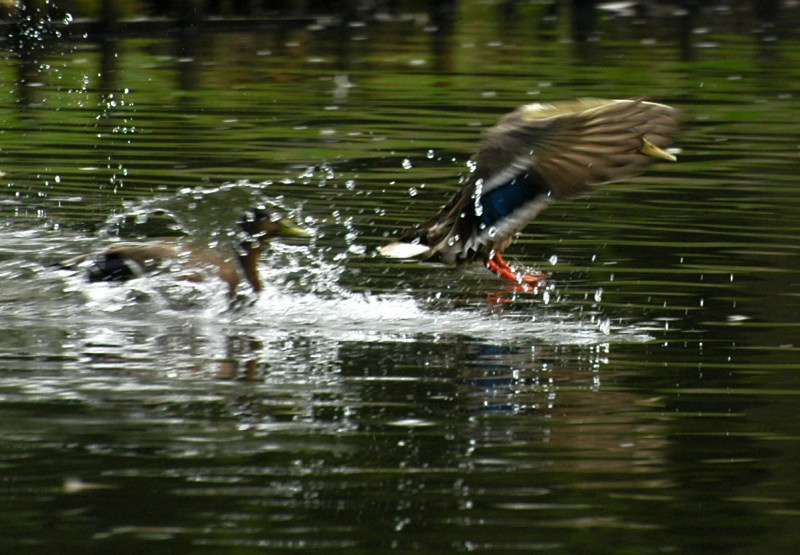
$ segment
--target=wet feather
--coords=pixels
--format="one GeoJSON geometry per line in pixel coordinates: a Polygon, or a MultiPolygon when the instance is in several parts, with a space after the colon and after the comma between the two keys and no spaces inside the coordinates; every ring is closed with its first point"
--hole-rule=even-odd
{"type": "Polygon", "coordinates": [[[394,242],[379,249],[382,255],[399,258],[416,257],[457,264],[477,260],[485,260],[506,248],[513,238],[552,200],[572,197],[590,190],[592,186],[637,176],[659,159],[674,161],[674,157],[666,151],[677,132],[676,110],[668,106],[637,99],[629,100],[582,99],[568,102],[525,105],[502,117],[496,125],[488,130],[470,165],[475,169],[467,176],[463,186],[435,216],[403,234],[394,242]]]}

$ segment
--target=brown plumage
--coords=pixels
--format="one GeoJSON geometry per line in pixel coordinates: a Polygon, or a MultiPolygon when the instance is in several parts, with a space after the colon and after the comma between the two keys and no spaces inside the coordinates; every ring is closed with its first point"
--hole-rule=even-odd
{"type": "Polygon", "coordinates": [[[237,223],[245,235],[232,257],[227,257],[214,250],[198,248],[179,240],[167,239],[138,243],[121,243],[112,245],[100,254],[81,255],[61,263],[61,267],[72,268],[86,265],[88,281],[125,281],[142,276],[150,272],[161,270],[174,271],[177,278],[201,282],[209,275],[214,275],[227,284],[230,296],[234,296],[236,290],[243,277],[249,283],[254,292],[261,292],[261,283],[258,270],[258,261],[265,244],[274,237],[286,236],[309,237],[309,233],[286,218],[276,218],[269,209],[262,206],[246,211],[237,223]]]}
{"type": "Polygon", "coordinates": [[[381,248],[380,252],[386,256],[400,258],[415,257],[456,264],[480,260],[501,277],[519,280],[499,255],[513,239],[551,200],[571,197],[589,190],[591,186],[626,179],[641,173],[658,159],[674,161],[675,157],[666,151],[677,131],[676,111],[669,106],[640,100],[615,100],[584,99],[550,104],[534,104],[523,106],[505,116],[487,132],[479,149],[470,162],[471,171],[462,187],[436,216],[403,234],[396,241],[381,248]]]}

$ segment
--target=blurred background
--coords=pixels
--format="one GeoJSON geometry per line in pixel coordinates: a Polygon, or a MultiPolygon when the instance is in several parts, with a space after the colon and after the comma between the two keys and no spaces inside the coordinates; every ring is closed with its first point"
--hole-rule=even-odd
{"type": "Polygon", "coordinates": [[[227,552],[367,550],[614,552],[788,552],[797,545],[800,513],[798,397],[800,390],[800,227],[798,217],[800,6],[797,2],[377,1],[37,1],[1,2],[0,69],[0,509],[0,545],[8,552],[136,551],[227,552]],[[381,259],[374,252],[404,228],[430,217],[459,186],[484,130],[520,104],[580,98],[645,98],[677,107],[681,121],[675,164],[657,164],[641,176],[547,208],[505,252],[513,266],[550,273],[546,288],[525,293],[509,288],[480,266],[455,268],[381,259]],[[84,273],[59,269],[58,261],[125,240],[143,241],[167,235],[229,255],[237,239],[235,221],[244,208],[266,203],[313,231],[312,239],[275,240],[260,259],[263,293],[233,310],[220,283],[175,281],[169,272],[125,283],[88,283],[84,273]]]}

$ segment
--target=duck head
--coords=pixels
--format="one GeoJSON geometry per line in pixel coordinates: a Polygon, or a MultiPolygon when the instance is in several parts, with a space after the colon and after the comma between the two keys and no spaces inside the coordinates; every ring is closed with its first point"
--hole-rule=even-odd
{"type": "Polygon", "coordinates": [[[257,266],[259,257],[264,244],[274,237],[311,237],[312,234],[291,220],[280,215],[276,212],[262,205],[245,211],[238,220],[238,226],[246,235],[241,244],[241,248],[239,252],[239,260],[246,279],[256,293],[262,289],[257,266]]]}
{"type": "Polygon", "coordinates": [[[287,218],[282,217],[274,211],[264,206],[259,206],[248,210],[241,215],[238,222],[239,227],[251,238],[263,242],[267,241],[275,237],[311,237],[310,233],[291,220],[287,218]]]}

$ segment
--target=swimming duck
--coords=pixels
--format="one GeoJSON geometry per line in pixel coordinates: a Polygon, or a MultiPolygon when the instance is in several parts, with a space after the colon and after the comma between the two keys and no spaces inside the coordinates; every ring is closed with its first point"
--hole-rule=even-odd
{"type": "Polygon", "coordinates": [[[457,265],[480,260],[487,268],[500,277],[523,284],[535,285],[545,276],[537,274],[517,274],[502,257],[502,252],[532,219],[553,200],[568,198],[588,190],[592,185],[617,181],[636,176],[658,160],[675,161],[675,156],[666,151],[677,131],[676,110],[665,105],[637,99],[624,100],[582,99],[557,103],[525,105],[508,114],[487,131],[478,151],[467,164],[471,171],[465,179],[463,186],[434,217],[402,234],[397,240],[380,248],[381,255],[396,258],[417,258],[457,265]]]}
{"type": "Polygon", "coordinates": [[[244,236],[233,257],[226,257],[214,250],[198,248],[176,239],[168,239],[137,243],[126,242],[112,245],[102,253],[77,256],[60,264],[64,268],[74,268],[88,261],[87,276],[90,282],[107,281],[125,281],[142,276],[149,272],[160,269],[175,270],[179,277],[192,281],[203,281],[206,276],[215,274],[229,286],[229,294],[232,298],[243,276],[256,294],[262,288],[258,270],[258,260],[266,242],[275,237],[310,237],[309,233],[290,220],[276,216],[271,210],[262,205],[244,212],[238,221],[238,226],[244,232],[244,236]]]}

